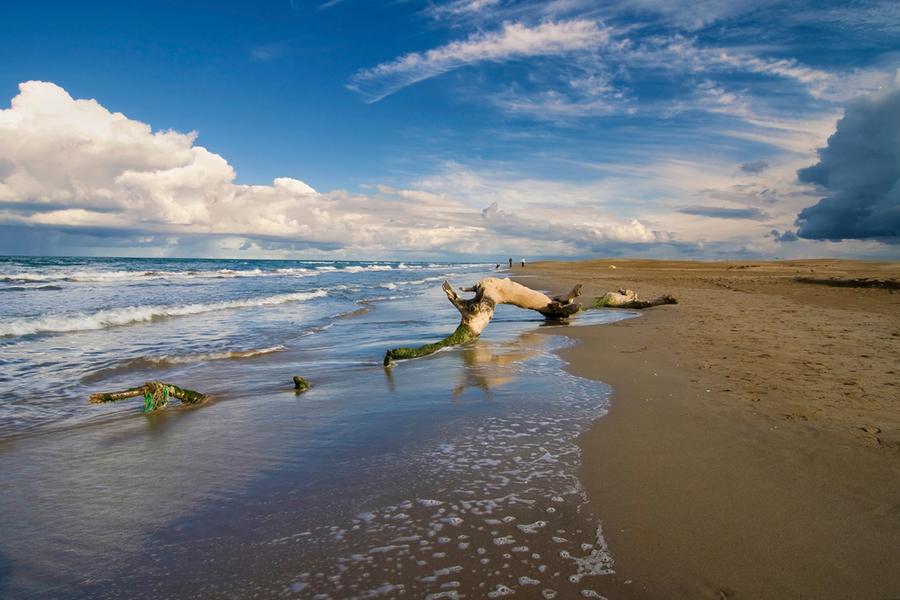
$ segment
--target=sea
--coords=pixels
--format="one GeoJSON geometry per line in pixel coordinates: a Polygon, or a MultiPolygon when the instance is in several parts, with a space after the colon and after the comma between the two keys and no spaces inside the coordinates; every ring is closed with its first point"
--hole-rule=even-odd
{"type": "Polygon", "coordinates": [[[465,287],[482,278],[517,275],[492,264],[424,262],[19,257],[0,258],[0,598],[347,598],[600,597],[593,585],[614,572],[614,559],[577,475],[581,457],[577,437],[609,408],[609,386],[569,374],[557,351],[570,345],[566,327],[610,322],[631,316],[628,312],[599,310],[580,314],[568,325],[547,326],[538,314],[504,305],[478,341],[385,368],[381,362],[387,349],[436,341],[453,331],[460,318],[440,289],[442,281],[465,287]],[[103,404],[89,404],[90,394],[128,389],[153,379],[207,393],[211,399],[200,406],[183,406],[175,399],[163,410],[144,415],[141,398],[103,404]],[[295,374],[312,383],[305,393],[292,389],[295,374]]]}

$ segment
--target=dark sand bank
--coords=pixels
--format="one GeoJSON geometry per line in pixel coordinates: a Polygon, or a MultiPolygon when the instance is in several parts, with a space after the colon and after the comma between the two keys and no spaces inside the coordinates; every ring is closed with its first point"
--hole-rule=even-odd
{"type": "Polygon", "coordinates": [[[682,303],[650,309],[640,318],[603,326],[571,328],[567,332],[579,345],[561,352],[575,374],[601,379],[614,387],[612,409],[580,438],[584,454],[581,475],[590,496],[591,510],[602,522],[618,572],[601,590],[611,598],[900,598],[900,410],[900,296],[887,285],[811,285],[796,278],[898,281],[900,264],[826,260],[771,263],[701,263],[609,260],[572,263],[541,263],[520,271],[529,285],[557,290],[582,281],[588,296],[627,286],[646,296],[673,292],[682,303]]]}

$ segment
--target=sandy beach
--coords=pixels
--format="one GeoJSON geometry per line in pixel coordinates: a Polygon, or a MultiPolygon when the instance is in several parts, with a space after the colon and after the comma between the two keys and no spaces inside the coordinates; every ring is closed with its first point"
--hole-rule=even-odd
{"type": "Polygon", "coordinates": [[[579,345],[561,352],[574,374],[603,380],[614,387],[612,409],[580,439],[584,454],[581,475],[616,562],[616,572],[602,591],[614,598],[900,598],[900,427],[900,295],[893,290],[900,275],[900,263],[827,260],[715,263],[626,260],[596,260],[580,262],[545,262],[514,271],[529,285],[557,291],[584,282],[586,298],[626,286],[645,297],[673,293],[681,303],[644,310],[641,317],[610,325],[572,328],[567,332],[579,345]]]}
{"type": "Polygon", "coordinates": [[[532,288],[563,291],[584,282],[586,299],[626,286],[648,298],[671,292],[681,302],[640,311],[588,311],[563,327],[511,306],[499,311],[478,342],[384,368],[381,359],[386,348],[431,342],[453,330],[460,317],[437,283],[447,279],[462,287],[496,272],[476,265],[171,261],[127,259],[23,259],[5,285],[53,314],[55,285],[80,312],[49,318],[7,320],[6,352],[19,356],[0,440],[0,528],[0,598],[293,597],[468,597],[663,599],[900,599],[896,559],[900,554],[900,417],[896,414],[900,312],[896,265],[826,261],[767,264],[606,261],[540,264],[510,273],[532,288]],[[153,379],[181,384],[214,396],[204,405],[142,414],[140,403],[89,404],[88,394],[153,379]],[[314,384],[298,396],[290,382],[298,372],[314,384]],[[39,362],[50,352],[66,358],[52,368],[39,362]],[[191,304],[165,305],[175,289],[191,304]],[[145,308],[127,308],[139,297],[145,308]]]}

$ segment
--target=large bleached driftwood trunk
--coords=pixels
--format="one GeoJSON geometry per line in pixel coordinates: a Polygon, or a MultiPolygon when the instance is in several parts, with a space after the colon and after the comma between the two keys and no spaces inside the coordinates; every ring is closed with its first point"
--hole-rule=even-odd
{"type": "Polygon", "coordinates": [[[581,285],[576,286],[568,295],[552,298],[508,279],[488,278],[480,281],[470,288],[461,288],[465,292],[474,292],[475,296],[469,299],[461,298],[447,281],[441,286],[449,300],[461,314],[460,324],[452,334],[440,341],[415,348],[396,348],[387,352],[384,359],[384,366],[391,366],[394,360],[416,358],[431,354],[445,347],[462,344],[477,339],[493,317],[497,304],[508,304],[537,311],[549,320],[564,320],[581,310],[581,305],[573,300],[580,295],[581,285]]]}

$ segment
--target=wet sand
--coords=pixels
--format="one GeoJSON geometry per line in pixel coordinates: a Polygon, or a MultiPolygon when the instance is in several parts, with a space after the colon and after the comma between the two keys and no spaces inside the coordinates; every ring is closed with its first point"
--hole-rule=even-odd
{"type": "Polygon", "coordinates": [[[640,318],[609,325],[570,328],[567,332],[579,345],[561,352],[573,373],[610,383],[614,390],[611,411],[580,438],[584,453],[581,475],[590,497],[591,512],[602,522],[617,573],[596,588],[612,598],[873,598],[900,598],[900,310],[900,293],[892,289],[900,277],[900,263],[815,260],[768,263],[707,263],[630,260],[599,260],[570,263],[548,262],[513,270],[527,285],[557,291],[582,281],[588,298],[626,286],[646,297],[672,292],[681,304],[647,309],[640,318]]]}

